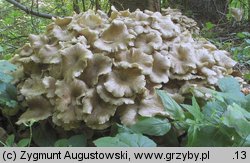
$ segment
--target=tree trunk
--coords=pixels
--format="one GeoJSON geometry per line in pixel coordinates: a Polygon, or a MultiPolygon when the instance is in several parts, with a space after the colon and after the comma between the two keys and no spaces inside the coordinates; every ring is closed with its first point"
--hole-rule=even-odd
{"type": "Polygon", "coordinates": [[[228,1],[230,0],[169,0],[170,2],[170,4],[172,4],[176,6],[176,3],[182,6],[184,10],[184,12],[191,11],[193,12],[194,17],[200,20],[206,21],[210,21],[215,23],[221,20],[226,18],[226,15],[228,11],[228,1]]]}
{"type": "Polygon", "coordinates": [[[140,10],[144,10],[148,9],[146,10],[156,11],[160,11],[160,0],[110,0],[111,4],[115,6],[116,8],[116,9],[120,10],[124,10],[129,9],[130,11],[134,11],[139,8],[140,10]]]}
{"type": "Polygon", "coordinates": [[[80,9],[78,0],[73,0],[73,9],[78,15],[80,13],[80,9]]]}

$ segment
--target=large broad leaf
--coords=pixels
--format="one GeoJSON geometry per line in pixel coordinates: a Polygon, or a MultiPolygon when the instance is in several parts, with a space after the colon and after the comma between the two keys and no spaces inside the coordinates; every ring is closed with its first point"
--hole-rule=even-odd
{"type": "Polygon", "coordinates": [[[250,111],[250,94],[246,96],[245,95],[246,103],[244,107],[249,113],[250,111]]]}
{"type": "Polygon", "coordinates": [[[12,81],[13,77],[9,75],[2,72],[0,72],[0,82],[9,83],[12,81]]]}
{"type": "Polygon", "coordinates": [[[69,138],[68,140],[69,146],[74,147],[86,147],[87,143],[87,139],[85,135],[81,134],[79,135],[75,135],[69,138]]]}
{"type": "Polygon", "coordinates": [[[79,135],[75,135],[69,138],[70,139],[63,138],[65,139],[60,139],[56,141],[54,146],[57,147],[86,147],[87,143],[87,139],[85,135],[81,134],[79,135]]]}
{"type": "Polygon", "coordinates": [[[167,119],[163,119],[152,117],[150,118],[140,118],[138,122],[134,125],[130,127],[134,132],[150,135],[155,136],[160,136],[164,135],[171,129],[171,125],[167,119]]]}
{"type": "Polygon", "coordinates": [[[56,143],[57,138],[56,134],[55,129],[48,125],[40,125],[38,126],[33,129],[33,136],[32,138],[33,140],[36,144],[37,145],[41,147],[50,147],[54,146],[55,141],[56,143]]]}
{"type": "Polygon", "coordinates": [[[4,51],[3,47],[0,46],[0,53],[4,51]]]}
{"type": "Polygon", "coordinates": [[[203,114],[206,120],[207,120],[211,123],[217,124],[221,122],[221,118],[226,109],[226,104],[220,101],[209,101],[211,102],[207,102],[205,106],[203,108],[203,114]]]}
{"type": "Polygon", "coordinates": [[[68,139],[64,138],[65,139],[60,139],[55,142],[54,147],[69,147],[69,143],[68,139]]]}
{"type": "Polygon", "coordinates": [[[0,81],[0,94],[6,91],[6,83],[4,83],[0,81]]]}
{"type": "Polygon", "coordinates": [[[198,104],[195,98],[196,97],[192,97],[192,107],[191,105],[187,105],[183,104],[182,106],[191,113],[196,121],[201,121],[205,118],[204,117],[198,104]]]}
{"type": "Polygon", "coordinates": [[[15,101],[17,94],[16,88],[12,85],[7,83],[0,82],[0,105],[9,107],[10,108],[16,108],[17,104],[17,102],[15,101]]]}
{"type": "Polygon", "coordinates": [[[240,104],[245,103],[245,98],[243,93],[241,92],[240,85],[237,80],[232,77],[225,77],[221,79],[219,79],[218,84],[219,87],[222,92],[219,92],[218,95],[223,97],[227,103],[231,104],[235,102],[240,104]]]}
{"type": "Polygon", "coordinates": [[[16,70],[16,66],[12,64],[5,60],[0,60],[0,72],[6,73],[9,72],[16,70]]]}
{"type": "Polygon", "coordinates": [[[117,127],[118,134],[119,133],[128,133],[132,134],[135,132],[133,130],[123,125],[117,124],[118,129],[117,127]]]}
{"type": "Polygon", "coordinates": [[[250,118],[250,113],[245,110],[238,105],[236,104],[232,104],[234,105],[229,105],[226,112],[223,115],[222,120],[223,124],[224,124],[229,127],[234,128],[239,135],[244,139],[250,135],[250,123],[248,119],[250,118]]]}
{"type": "Polygon", "coordinates": [[[30,141],[30,139],[28,138],[23,138],[25,139],[21,139],[17,144],[18,147],[27,147],[29,145],[30,141]]]}
{"type": "Polygon", "coordinates": [[[164,106],[164,108],[170,115],[173,119],[178,120],[183,120],[185,117],[184,113],[182,109],[179,104],[176,103],[166,92],[167,91],[161,90],[156,90],[158,95],[159,95],[161,99],[164,106]]]}
{"type": "Polygon", "coordinates": [[[188,142],[187,146],[198,147],[215,147],[232,146],[239,137],[234,131],[224,127],[224,126],[217,127],[208,125],[200,126],[196,125],[192,125],[188,130],[188,142]]]}
{"type": "Polygon", "coordinates": [[[7,137],[6,144],[8,147],[12,147],[13,146],[15,141],[15,137],[13,133],[12,135],[10,135],[7,137]]]}
{"type": "Polygon", "coordinates": [[[218,84],[218,85],[222,92],[236,92],[240,91],[240,85],[237,80],[232,77],[225,77],[221,79],[219,79],[218,84]]]}
{"type": "Polygon", "coordinates": [[[151,139],[150,139],[140,134],[133,134],[125,133],[121,133],[119,134],[118,134],[114,137],[105,137],[95,140],[94,143],[97,147],[156,147],[155,141],[154,143],[151,139]]]}

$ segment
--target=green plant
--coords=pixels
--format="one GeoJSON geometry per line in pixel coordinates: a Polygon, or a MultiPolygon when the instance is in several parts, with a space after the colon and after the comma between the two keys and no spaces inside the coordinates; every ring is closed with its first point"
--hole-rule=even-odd
{"type": "Polygon", "coordinates": [[[250,62],[250,33],[248,32],[240,32],[238,33],[237,33],[236,37],[241,40],[241,43],[236,45],[232,46],[230,50],[233,55],[234,59],[235,59],[240,62],[250,62]]]}
{"type": "Polygon", "coordinates": [[[162,136],[169,132],[171,128],[171,125],[167,119],[163,119],[155,117],[148,118],[146,117],[140,117],[137,122],[137,123],[129,127],[122,125],[117,124],[117,132],[118,132],[115,137],[103,137],[98,139],[94,141],[94,144],[99,147],[103,147],[107,146],[111,147],[117,147],[121,146],[126,147],[154,147],[157,145],[154,141],[147,137],[148,136],[162,136]],[[148,135],[146,136],[143,135],[148,135]]]}
{"type": "Polygon", "coordinates": [[[71,137],[67,139],[65,138],[57,140],[54,145],[56,147],[86,147],[87,145],[87,139],[85,135],[81,134],[80,135],[76,135],[72,136],[71,137]]]}
{"type": "Polygon", "coordinates": [[[21,139],[18,143],[15,143],[15,135],[13,134],[11,135],[9,135],[6,140],[5,142],[0,141],[0,145],[1,144],[5,147],[25,147],[29,146],[30,139],[28,138],[21,139]]]}
{"type": "Polygon", "coordinates": [[[152,136],[164,136],[169,132],[171,128],[175,128],[179,132],[183,131],[187,132],[187,141],[185,142],[186,146],[250,146],[250,95],[246,96],[241,92],[239,83],[233,77],[226,77],[219,80],[218,85],[221,91],[217,91],[209,89],[199,90],[203,93],[209,93],[213,97],[202,106],[197,103],[200,101],[193,96],[191,100],[191,104],[177,104],[164,90],[156,90],[164,105],[164,109],[170,113],[171,123],[167,119],[155,118],[157,117],[149,118],[141,117],[136,124],[129,127],[118,125],[118,134],[114,137],[103,137],[94,141],[95,146],[131,146],[135,147],[144,146],[155,146],[152,140],[143,135],[152,136]]]}
{"type": "Polygon", "coordinates": [[[8,74],[16,69],[16,67],[7,61],[3,60],[0,60],[0,108],[3,109],[7,109],[9,110],[5,110],[4,113],[8,113],[6,114],[13,112],[14,109],[17,108],[16,96],[17,94],[15,86],[11,84],[12,79],[13,79],[11,75],[8,74]]]}
{"type": "Polygon", "coordinates": [[[105,137],[95,140],[94,143],[97,147],[156,147],[156,143],[152,141],[152,140],[147,137],[142,135],[143,134],[125,133],[119,133],[114,137],[105,137]]]}
{"type": "Polygon", "coordinates": [[[29,138],[24,138],[20,139],[16,144],[15,141],[15,136],[14,134],[8,135],[7,140],[6,138],[5,142],[0,141],[0,145],[1,144],[5,147],[30,147],[31,145],[32,138],[33,136],[32,127],[35,122],[31,122],[30,124],[25,124],[26,127],[29,127],[29,138]]]}
{"type": "MultiPolygon", "coordinates": [[[[186,145],[189,146],[250,146],[250,95],[246,96],[240,92],[240,85],[233,77],[227,77],[219,80],[218,85],[221,91],[219,92],[212,90],[207,89],[202,93],[208,93],[212,94],[211,100],[207,102],[204,106],[199,106],[196,98],[192,97],[192,105],[183,104],[181,105],[175,104],[178,108],[182,107],[185,112],[185,119],[177,119],[172,123],[180,130],[185,130],[187,133],[187,140],[186,145]]],[[[163,100],[171,100],[167,93],[162,91],[157,92],[163,100]]],[[[165,106],[168,107],[169,105],[165,106]]]]}

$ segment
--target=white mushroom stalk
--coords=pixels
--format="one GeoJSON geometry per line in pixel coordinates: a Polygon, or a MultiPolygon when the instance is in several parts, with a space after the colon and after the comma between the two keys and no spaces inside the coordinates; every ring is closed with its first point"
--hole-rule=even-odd
{"type": "Polygon", "coordinates": [[[30,42],[19,49],[12,61],[20,67],[15,79],[20,95],[24,101],[26,111],[20,116],[18,124],[26,123],[32,120],[43,120],[51,118],[53,123],[68,130],[78,128],[83,124],[93,129],[104,129],[110,126],[112,122],[118,119],[125,125],[135,124],[139,116],[150,117],[156,116],[169,117],[169,113],[165,111],[162,103],[156,93],[155,89],[165,89],[176,101],[181,102],[185,99],[183,95],[196,83],[200,87],[212,87],[218,79],[231,73],[232,68],[236,62],[232,60],[227,52],[219,50],[212,44],[207,41],[200,41],[192,38],[192,33],[196,33],[198,29],[195,21],[184,16],[178,11],[170,9],[164,10],[164,14],[137,10],[132,13],[128,11],[118,11],[112,7],[113,11],[109,17],[102,11],[88,11],[71,17],[59,18],[53,18],[54,22],[49,25],[45,34],[29,36],[30,42]]]}

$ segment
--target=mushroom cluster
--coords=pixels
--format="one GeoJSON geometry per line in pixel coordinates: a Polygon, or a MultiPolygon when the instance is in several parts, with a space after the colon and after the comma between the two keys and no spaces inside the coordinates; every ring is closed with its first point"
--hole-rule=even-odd
{"type": "Polygon", "coordinates": [[[174,9],[169,8],[165,9],[162,9],[162,15],[169,15],[171,16],[171,20],[175,23],[179,24],[181,28],[182,31],[188,30],[189,31],[193,34],[199,34],[200,30],[198,26],[197,27],[197,22],[194,20],[184,15],[177,9],[174,9]]]}
{"type": "Polygon", "coordinates": [[[171,14],[163,15],[157,12],[135,10],[135,12],[117,11],[114,7],[110,17],[101,11],[95,12],[91,10],[71,17],[57,18],[47,27],[46,33],[39,35],[29,35],[29,42],[19,49],[12,62],[20,66],[15,81],[20,92],[20,99],[26,109],[19,119],[18,124],[42,120],[52,117],[53,123],[68,130],[85,125],[93,129],[105,129],[119,119],[123,125],[133,125],[140,116],[147,117],[157,116],[170,117],[169,113],[165,111],[160,99],[156,94],[155,89],[166,89],[172,97],[181,102],[183,98],[184,88],[196,83],[205,86],[212,86],[223,76],[230,73],[235,61],[229,58],[227,52],[219,50],[208,41],[199,41],[192,38],[190,31],[178,21],[174,21],[171,14]]]}

